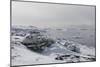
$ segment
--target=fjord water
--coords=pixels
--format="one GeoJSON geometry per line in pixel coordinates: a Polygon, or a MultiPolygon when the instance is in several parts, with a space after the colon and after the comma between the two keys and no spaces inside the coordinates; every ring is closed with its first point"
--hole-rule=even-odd
{"type": "Polygon", "coordinates": [[[77,42],[77,43],[91,47],[95,47],[95,26],[91,25],[80,25],[74,26],[76,25],[72,26],[74,25],[70,26],[67,27],[61,28],[54,30],[49,30],[49,35],[50,33],[52,37],[61,38],[72,41],[77,42]]]}

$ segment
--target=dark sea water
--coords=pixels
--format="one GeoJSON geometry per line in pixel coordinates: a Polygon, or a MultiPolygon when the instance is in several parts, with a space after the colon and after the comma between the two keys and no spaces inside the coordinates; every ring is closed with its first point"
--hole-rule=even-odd
{"type": "Polygon", "coordinates": [[[66,28],[53,30],[52,30],[48,33],[51,34],[52,37],[60,38],[64,38],[64,39],[72,41],[77,42],[80,44],[85,45],[91,47],[95,47],[96,43],[95,45],[95,26],[93,26],[85,25],[86,26],[83,25],[79,26],[71,26],[66,28]],[[63,30],[64,29],[66,30],[63,30]]]}

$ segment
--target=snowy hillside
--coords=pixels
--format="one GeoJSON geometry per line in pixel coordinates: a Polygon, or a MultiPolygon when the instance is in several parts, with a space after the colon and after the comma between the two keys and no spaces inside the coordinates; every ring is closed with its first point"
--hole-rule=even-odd
{"type": "Polygon", "coordinates": [[[58,37],[60,38],[57,37],[59,36],[54,36],[54,32],[53,31],[61,32],[64,31],[64,32],[68,30],[66,29],[40,29],[36,27],[30,26],[24,27],[26,26],[13,26],[11,32],[11,52],[12,52],[11,56],[12,60],[11,59],[12,63],[12,66],[21,65],[39,64],[57,63],[62,63],[67,62],[65,63],[73,62],[77,62],[90,61],[94,61],[96,60],[95,55],[95,48],[93,47],[89,47],[85,45],[80,44],[80,43],[65,39],[65,38],[58,37]],[[37,52],[33,50],[31,50],[26,46],[23,44],[22,43],[24,39],[28,36],[29,36],[30,32],[35,30],[39,30],[41,34],[42,34],[50,38],[54,39],[55,42],[48,47],[43,48],[44,50],[40,53],[37,52]]]}

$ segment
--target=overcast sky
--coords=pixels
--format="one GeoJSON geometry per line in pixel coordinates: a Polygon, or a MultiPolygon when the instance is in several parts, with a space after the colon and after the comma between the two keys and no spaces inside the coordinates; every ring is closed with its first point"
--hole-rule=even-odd
{"type": "Polygon", "coordinates": [[[84,24],[87,25],[93,25],[95,22],[95,7],[91,6],[83,6],[69,5],[53,4],[44,3],[40,3],[26,2],[21,2],[13,1],[12,4],[12,24],[15,25],[31,25],[39,27],[63,27],[69,25],[80,25],[84,24]]]}

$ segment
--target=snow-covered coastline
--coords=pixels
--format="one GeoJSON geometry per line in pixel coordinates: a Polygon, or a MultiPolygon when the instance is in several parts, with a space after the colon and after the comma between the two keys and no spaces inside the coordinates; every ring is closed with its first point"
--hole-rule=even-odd
{"type": "MultiPolygon", "coordinates": [[[[11,31],[11,50],[12,54],[11,56],[12,66],[21,65],[39,64],[57,63],[62,63],[66,62],[67,63],[72,62],[76,62],[91,61],[95,61],[95,48],[93,47],[89,47],[85,45],[79,44],[79,43],[68,40],[61,38],[57,39],[59,38],[53,37],[54,40],[55,38],[55,43],[53,44],[49,47],[45,48],[45,49],[42,53],[38,53],[30,50],[25,46],[21,43],[25,37],[29,34],[30,31],[36,29],[34,30],[38,30],[38,29],[37,27],[31,27],[33,26],[29,27],[31,26],[27,27],[21,26],[22,27],[18,26],[14,26],[11,31]],[[74,46],[77,47],[76,49],[78,50],[77,51],[73,51],[73,48],[74,46]],[[64,45],[65,43],[69,44],[68,46],[64,45]],[[77,49],[78,48],[80,48],[78,49],[77,49]]],[[[49,34],[48,31],[49,32],[53,29],[49,29],[51,30],[46,29],[47,33],[45,33],[45,30],[43,30],[39,29],[40,30],[46,35],[49,35],[49,38],[50,37],[52,38],[52,35],[50,35],[49,34]]],[[[63,30],[59,29],[62,31],[66,31],[68,30],[63,30]]],[[[59,30],[58,28],[57,30],[59,30]]]]}

